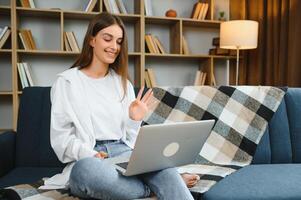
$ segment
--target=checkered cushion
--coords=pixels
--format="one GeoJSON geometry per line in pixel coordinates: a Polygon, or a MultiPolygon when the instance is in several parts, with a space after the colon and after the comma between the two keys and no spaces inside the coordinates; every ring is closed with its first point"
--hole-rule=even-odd
{"type": "Polygon", "coordinates": [[[186,86],[188,87],[176,88],[166,87],[153,89],[155,104],[144,120],[144,125],[150,124],[167,123],[211,119],[215,119],[215,124],[212,131],[194,164],[179,168],[180,172],[198,173],[201,177],[201,181],[190,191],[201,193],[205,192],[218,181],[242,167],[250,164],[255,153],[256,148],[266,128],[269,121],[277,109],[284,95],[284,91],[277,88],[264,86],[240,86],[236,87],[226,86],[215,87],[207,86],[186,86]]]}

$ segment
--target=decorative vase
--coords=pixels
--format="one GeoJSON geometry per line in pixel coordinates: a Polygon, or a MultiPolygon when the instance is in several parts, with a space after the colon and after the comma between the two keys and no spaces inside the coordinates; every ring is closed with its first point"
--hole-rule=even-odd
{"type": "Polygon", "coordinates": [[[177,12],[175,10],[171,9],[170,9],[166,11],[165,16],[168,17],[177,17],[177,12]]]}

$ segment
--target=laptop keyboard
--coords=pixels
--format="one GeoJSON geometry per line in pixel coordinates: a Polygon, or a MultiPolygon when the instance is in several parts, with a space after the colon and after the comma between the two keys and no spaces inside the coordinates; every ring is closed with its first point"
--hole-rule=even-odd
{"type": "Polygon", "coordinates": [[[115,164],[122,168],[126,170],[128,165],[128,162],[125,162],[121,163],[117,163],[115,164]]]}

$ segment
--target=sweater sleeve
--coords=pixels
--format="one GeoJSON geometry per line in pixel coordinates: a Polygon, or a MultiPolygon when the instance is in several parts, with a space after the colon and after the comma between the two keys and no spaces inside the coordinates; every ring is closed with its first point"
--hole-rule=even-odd
{"type": "Polygon", "coordinates": [[[64,163],[75,161],[79,160],[86,157],[90,157],[94,156],[97,152],[82,140],[76,133],[76,129],[73,121],[71,116],[72,114],[72,109],[70,105],[71,100],[68,94],[68,91],[70,94],[70,90],[68,90],[70,83],[63,78],[59,77],[52,87],[51,90],[51,101],[52,105],[51,110],[51,114],[50,137],[51,145],[59,160],[64,163]]]}
{"type": "Polygon", "coordinates": [[[135,142],[137,137],[142,121],[140,121],[132,120],[129,115],[129,107],[130,105],[136,98],[133,86],[128,80],[127,94],[128,96],[127,110],[126,125],[127,140],[128,139],[133,145],[135,142]]]}

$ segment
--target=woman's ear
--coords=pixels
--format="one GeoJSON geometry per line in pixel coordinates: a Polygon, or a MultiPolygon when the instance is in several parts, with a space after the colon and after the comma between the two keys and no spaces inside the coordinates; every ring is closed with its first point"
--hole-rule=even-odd
{"type": "Polygon", "coordinates": [[[95,47],[95,44],[96,40],[95,42],[96,38],[95,37],[91,37],[90,40],[89,44],[90,44],[91,47],[95,47]]]}

